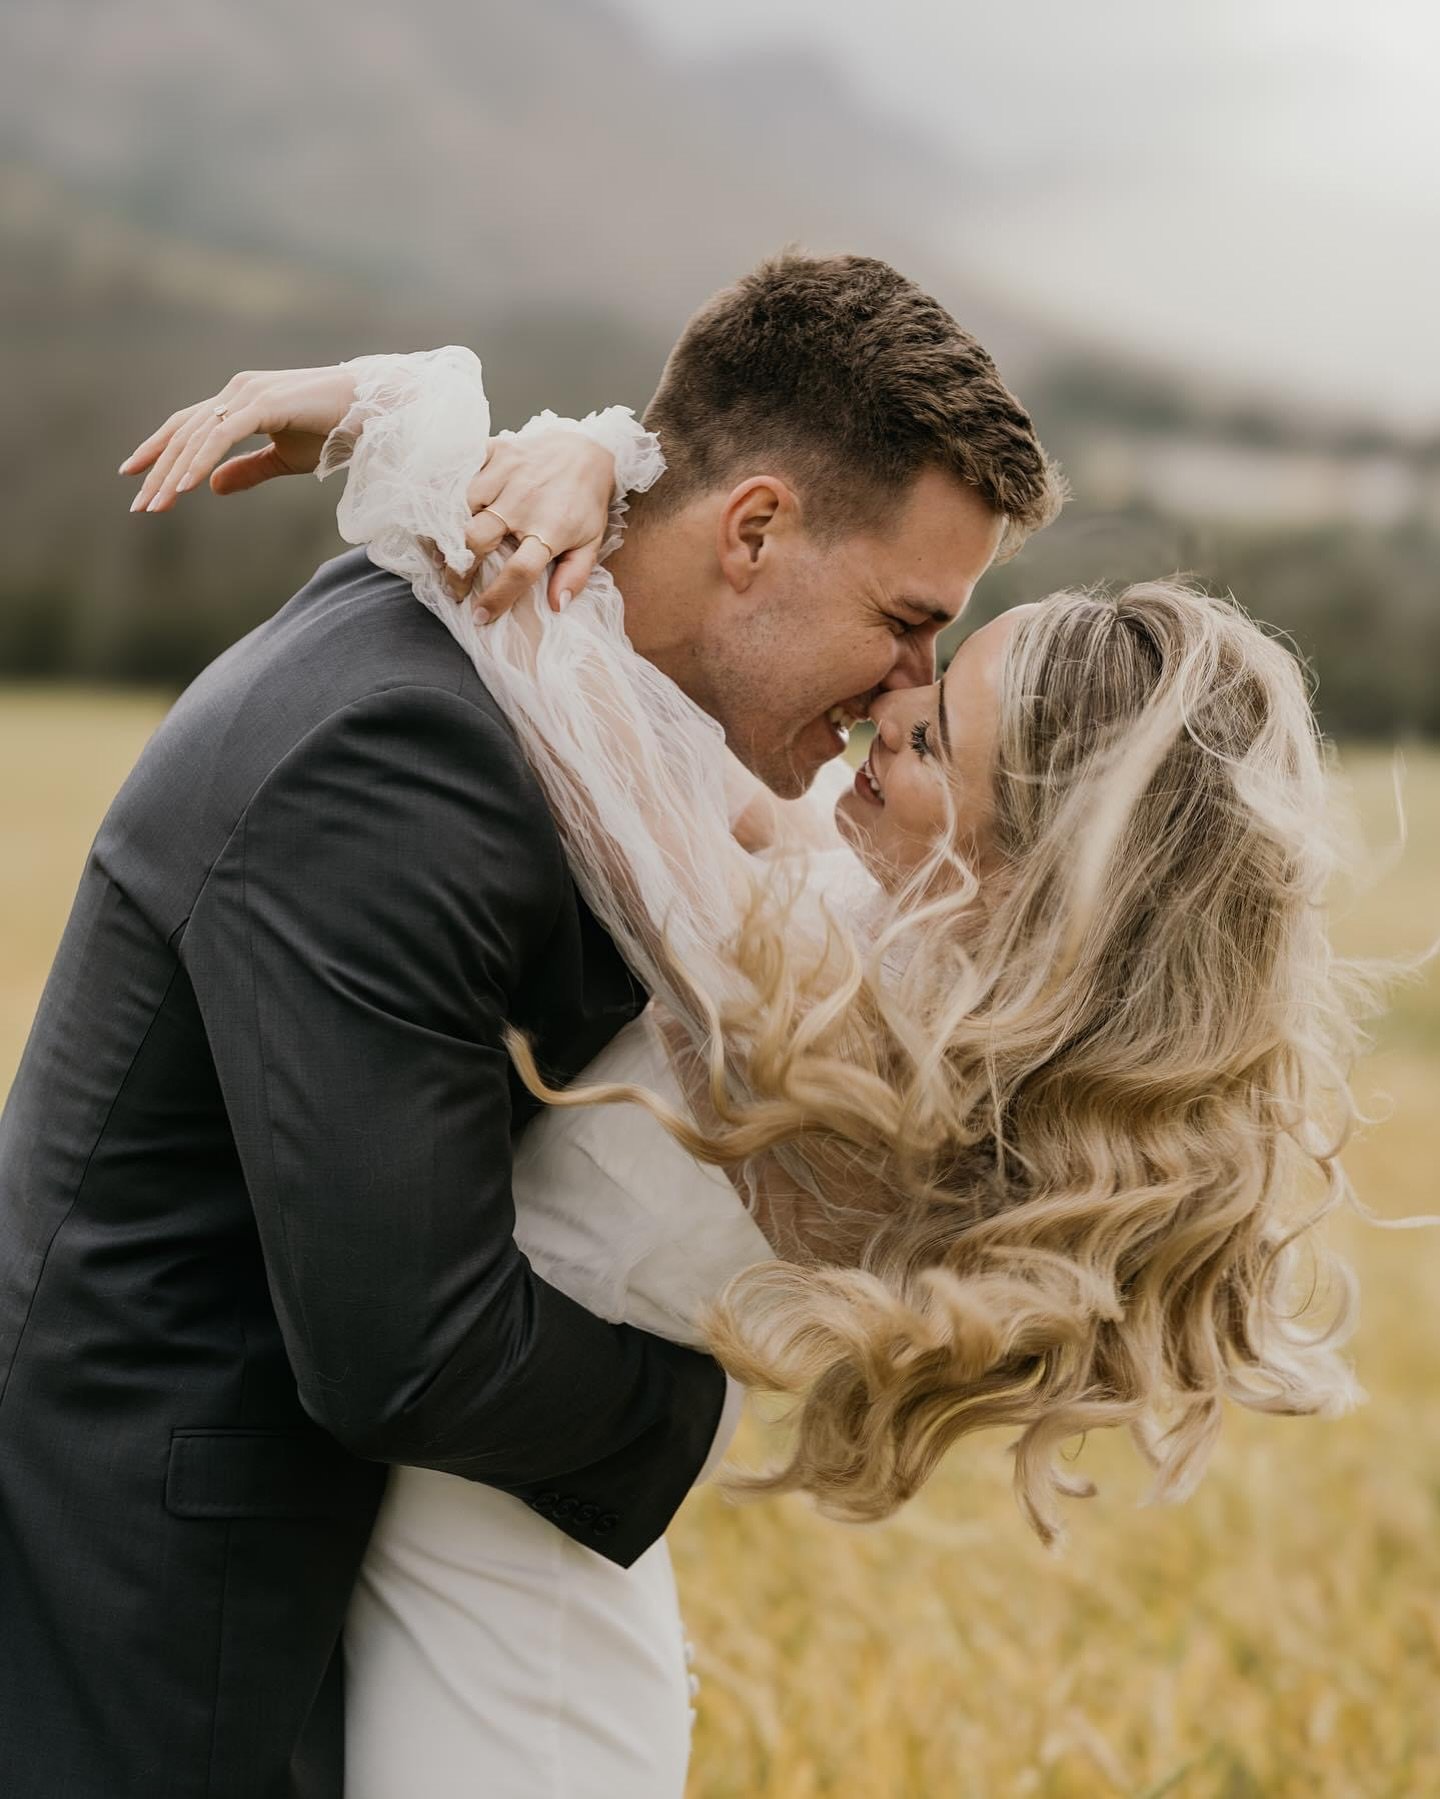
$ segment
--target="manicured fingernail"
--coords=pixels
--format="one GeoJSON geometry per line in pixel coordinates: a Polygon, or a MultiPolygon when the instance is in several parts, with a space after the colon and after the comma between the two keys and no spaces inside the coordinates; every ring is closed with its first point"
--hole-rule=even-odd
{"type": "Polygon", "coordinates": [[[491,621],[491,614],[485,607],[474,607],[474,616],[477,623],[482,626],[488,625],[491,621]]]}
{"type": "Polygon", "coordinates": [[[147,512],[153,512],[159,509],[161,502],[161,497],[158,493],[150,502],[146,509],[147,512]]]}
{"type": "Polygon", "coordinates": [[[177,483],[176,492],[182,492],[187,491],[193,487],[195,480],[194,476],[188,474],[177,483]]]}
{"type": "Polygon", "coordinates": [[[122,475],[126,473],[130,466],[131,458],[128,458],[120,464],[117,473],[122,475]]]}
{"type": "Polygon", "coordinates": [[[129,509],[132,514],[141,509],[143,498],[143,494],[137,494],[134,499],[129,509]]]}
{"type": "Polygon", "coordinates": [[[573,596],[569,589],[562,589],[558,597],[558,605],[560,610],[564,610],[569,604],[573,596]]]}

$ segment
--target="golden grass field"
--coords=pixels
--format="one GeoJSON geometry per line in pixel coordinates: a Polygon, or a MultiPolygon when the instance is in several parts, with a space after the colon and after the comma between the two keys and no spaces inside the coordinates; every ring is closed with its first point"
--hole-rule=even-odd
{"type": "MultiPolygon", "coordinates": [[[[1208,1480],[1183,1509],[1139,1509],[1142,1474],[1122,1444],[1091,1441],[1080,1460],[1102,1486],[1099,1498],[1071,1508],[1071,1546],[1057,1559],[1030,1539],[1010,1500],[1003,1439],[965,1445],[922,1497],[892,1523],[860,1529],[826,1523],[791,1501],[737,1509],[707,1490],[688,1503],[671,1536],[701,1680],[691,1799],[1006,1799],[1006,1795],[1381,1799],[1440,1794],[1440,1232],[1376,1232],[1346,1217],[1336,1229],[1362,1275],[1363,1317],[1354,1352],[1371,1403],[1340,1422],[1233,1417],[1208,1480]]],[[[0,690],[0,1092],[11,1077],[94,825],[164,706],[160,697],[0,690]]],[[[1390,1217],[1436,1208],[1440,1139],[1440,970],[1402,994],[1358,1083],[1362,1097],[1386,1092],[1391,1116],[1355,1145],[1349,1161],[1364,1199],[1390,1217]]],[[[1349,913],[1340,933],[1347,949],[1416,952],[1440,932],[1440,752],[1414,751],[1408,759],[1409,848],[1399,866],[1349,913]]],[[[1389,759],[1370,751],[1346,761],[1372,843],[1392,841],[1389,759]]]]}

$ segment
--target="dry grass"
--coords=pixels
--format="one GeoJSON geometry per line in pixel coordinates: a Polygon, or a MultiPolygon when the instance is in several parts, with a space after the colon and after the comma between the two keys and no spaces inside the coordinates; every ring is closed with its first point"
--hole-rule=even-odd
{"type": "MultiPolygon", "coordinates": [[[[1361,1272],[1365,1313],[1355,1352],[1371,1403],[1341,1422],[1233,1418],[1209,1479],[1184,1509],[1135,1509],[1144,1482],[1121,1445],[1092,1441],[1081,1459],[1102,1485],[1099,1499],[1071,1509],[1072,1545],[1063,1560],[1049,1557],[1028,1538],[1011,1503],[1002,1440],[967,1447],[904,1515],[882,1528],[837,1528],[790,1502],[737,1510],[705,1491],[688,1504],[672,1536],[702,1683],[691,1799],[928,1799],[1163,1794],[1179,1799],[1418,1796],[1440,1793],[1440,1339],[1440,1235],[1372,1232],[1347,1219],[1340,1231],[1361,1272]]],[[[0,692],[0,1088],[17,1057],[90,831],[160,709],[152,699],[0,692]]],[[[1403,994],[1361,1086],[1393,1095],[1393,1115],[1355,1146],[1350,1162],[1364,1197],[1386,1215],[1434,1208],[1439,1145],[1440,975],[1403,994]]],[[[1440,754],[1412,755],[1408,788],[1412,846],[1400,868],[1355,908],[1343,931],[1350,948],[1417,950],[1440,929],[1440,754]]],[[[1389,841],[1388,762],[1367,754],[1349,765],[1376,841],[1389,841]]]]}

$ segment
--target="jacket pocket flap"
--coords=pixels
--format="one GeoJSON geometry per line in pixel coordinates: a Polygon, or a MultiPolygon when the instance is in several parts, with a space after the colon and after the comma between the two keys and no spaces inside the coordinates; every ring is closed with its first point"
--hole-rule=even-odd
{"type": "Polygon", "coordinates": [[[357,1464],[340,1449],[323,1438],[302,1433],[233,1429],[178,1429],[172,1432],[164,1499],[169,1513],[180,1518],[295,1518],[345,1515],[357,1509],[353,1490],[357,1464]]]}

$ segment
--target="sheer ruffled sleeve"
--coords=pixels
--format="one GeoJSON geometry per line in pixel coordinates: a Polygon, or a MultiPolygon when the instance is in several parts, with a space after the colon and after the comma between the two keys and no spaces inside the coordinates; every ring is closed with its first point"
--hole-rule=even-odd
{"type": "MultiPolygon", "coordinates": [[[[490,439],[490,412],[480,360],[467,347],[452,345],[425,352],[364,356],[341,364],[355,375],[355,397],[345,417],[326,439],[316,471],[319,480],[347,467],[352,473],[336,512],[341,535],[351,543],[369,545],[373,560],[413,581],[428,560],[416,539],[430,537],[457,572],[470,564],[464,535],[471,515],[465,498],[472,477],[486,462],[490,439]]],[[[576,430],[611,452],[616,464],[609,527],[600,555],[608,555],[621,543],[628,493],[647,490],[666,469],[658,437],[643,427],[628,407],[615,406],[577,420],[547,410],[531,418],[519,432],[500,431],[498,437],[522,439],[555,429],[576,430]]]]}
{"type": "Polygon", "coordinates": [[[453,569],[463,569],[471,559],[464,538],[470,517],[466,497],[469,482],[487,458],[491,417],[478,361],[470,350],[454,345],[410,355],[369,355],[344,364],[355,375],[355,398],[346,416],[326,440],[315,474],[320,480],[345,467],[350,473],[337,509],[337,525],[347,542],[368,545],[372,560],[413,583],[432,567],[417,539],[430,537],[453,569]]]}

